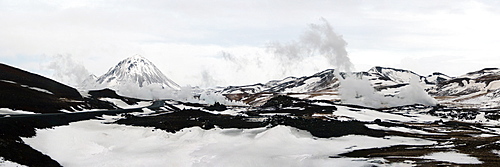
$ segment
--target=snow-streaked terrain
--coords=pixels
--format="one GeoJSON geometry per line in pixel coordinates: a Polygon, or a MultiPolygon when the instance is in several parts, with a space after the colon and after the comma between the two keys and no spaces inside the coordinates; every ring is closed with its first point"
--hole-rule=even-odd
{"type": "MultiPolygon", "coordinates": [[[[261,108],[259,116],[249,116],[245,114],[256,109],[249,107],[231,107],[222,111],[212,111],[200,104],[186,103],[167,99],[164,106],[154,109],[143,108],[141,112],[134,112],[127,115],[110,116],[105,115],[97,119],[86,120],[48,129],[37,129],[35,137],[21,138],[25,143],[37,150],[49,156],[64,166],[223,166],[388,166],[410,166],[424,162],[442,164],[483,164],[481,160],[475,156],[456,151],[457,147],[462,147],[461,141],[456,139],[458,133],[470,136],[469,140],[491,138],[497,138],[494,126],[500,125],[497,121],[489,122],[492,129],[478,125],[463,127],[444,126],[446,122],[453,122],[450,120],[430,115],[424,112],[429,108],[421,107],[404,107],[393,113],[389,110],[381,111],[365,108],[337,105],[324,101],[312,101],[310,106],[333,107],[337,108],[331,113],[312,114],[309,119],[327,121],[361,121],[367,128],[384,132],[384,136],[377,137],[368,135],[347,134],[336,137],[316,137],[306,130],[284,125],[255,127],[256,128],[222,128],[217,126],[217,120],[213,120],[215,128],[209,128],[198,126],[189,126],[173,132],[154,127],[117,124],[117,120],[128,119],[132,116],[138,118],[168,118],[169,114],[184,113],[189,121],[201,121],[210,117],[199,116],[195,113],[211,113],[216,118],[230,115],[231,119],[240,119],[256,123],[270,121],[277,115],[294,118],[294,111],[308,111],[310,107],[290,106],[281,108],[289,113],[280,113],[282,109],[261,108]],[[396,152],[387,156],[352,156],[358,151],[370,150],[376,154],[378,149],[387,149],[396,152]],[[407,152],[398,156],[398,147],[404,147],[407,152]],[[417,150],[417,154],[411,154],[412,150],[417,150]],[[407,161],[399,161],[394,159],[407,159],[407,161]],[[194,112],[190,117],[188,112],[194,112]]],[[[168,121],[185,119],[178,114],[169,119],[160,119],[156,121],[168,121]]],[[[133,107],[125,104],[119,104],[117,99],[105,99],[123,107],[133,107]]],[[[300,104],[307,102],[296,98],[294,104],[300,104]]],[[[492,142],[476,146],[479,148],[496,143],[492,142]]],[[[160,122],[149,122],[154,126],[160,122]]],[[[496,155],[496,149],[489,152],[496,155]]]]}
{"type": "MultiPolygon", "coordinates": [[[[48,162],[65,166],[316,166],[372,166],[455,165],[496,165],[500,148],[500,115],[498,106],[500,99],[500,75],[497,69],[485,69],[454,78],[437,72],[427,76],[422,76],[410,71],[385,67],[375,67],[365,72],[340,72],[330,69],[309,76],[293,77],[251,85],[222,87],[203,89],[196,87],[171,87],[152,63],[136,55],[119,63],[103,81],[108,81],[112,89],[92,90],[77,90],[61,84],[54,88],[42,83],[32,83],[22,80],[29,77],[11,77],[0,78],[0,83],[7,87],[1,95],[14,94],[10,89],[23,91],[16,100],[9,101],[9,96],[2,96],[5,107],[0,107],[0,134],[7,137],[1,139],[0,151],[5,150],[0,156],[0,165],[37,164],[33,159],[42,159],[48,162]],[[36,100],[22,101],[32,95],[52,99],[44,104],[57,105],[52,114],[33,114],[47,112],[36,100]],[[60,92],[59,88],[67,88],[67,92],[60,92]],[[65,106],[57,106],[62,103],[72,104],[65,106]],[[30,157],[18,156],[30,153],[30,157]],[[164,81],[155,82],[158,78],[164,81]]],[[[60,84],[52,81],[46,81],[47,85],[60,84]]]]}

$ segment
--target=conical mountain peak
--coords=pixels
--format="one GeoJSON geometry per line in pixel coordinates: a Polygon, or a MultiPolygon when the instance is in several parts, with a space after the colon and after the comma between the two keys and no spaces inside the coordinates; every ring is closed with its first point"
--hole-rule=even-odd
{"type": "Polygon", "coordinates": [[[180,87],[177,84],[168,78],[151,62],[144,57],[140,55],[135,55],[119,62],[116,66],[112,68],[105,74],[97,79],[97,83],[106,85],[108,87],[113,87],[126,84],[130,84],[134,83],[141,87],[152,84],[159,84],[166,88],[177,89],[180,87]]]}

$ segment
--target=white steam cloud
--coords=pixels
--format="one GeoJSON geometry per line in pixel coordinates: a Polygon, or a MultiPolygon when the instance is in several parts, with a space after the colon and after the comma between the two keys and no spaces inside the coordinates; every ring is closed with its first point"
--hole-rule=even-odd
{"type": "MultiPolygon", "coordinates": [[[[341,35],[334,32],[332,27],[325,19],[321,19],[318,24],[309,24],[303,33],[295,40],[288,42],[273,42],[267,43],[265,48],[250,49],[246,48],[241,48],[239,50],[225,50],[220,52],[216,57],[225,61],[220,61],[216,66],[211,68],[209,73],[219,83],[227,85],[240,85],[255,84],[255,78],[259,78],[260,82],[263,83],[272,80],[280,79],[291,76],[301,76],[310,75],[322,70],[329,68],[334,68],[341,69],[345,71],[350,71],[354,68],[350,61],[345,48],[347,44],[341,35]]],[[[211,85],[210,80],[206,80],[204,71],[200,75],[201,86],[211,85]]]]}
{"type": "Polygon", "coordinates": [[[217,85],[218,82],[213,77],[210,73],[211,72],[207,70],[203,70],[201,73],[202,85],[200,86],[205,87],[210,87],[212,85],[217,85]]]}
{"type": "Polygon", "coordinates": [[[428,105],[432,106],[437,104],[437,100],[428,95],[424,90],[420,84],[420,79],[415,77],[411,77],[409,84],[401,89],[399,93],[395,96],[385,96],[374,89],[368,80],[351,76],[341,80],[341,86],[339,92],[342,98],[342,102],[346,104],[352,104],[377,108],[391,107],[408,105],[419,104],[428,105]]]}
{"type": "Polygon", "coordinates": [[[52,61],[46,66],[46,68],[53,71],[53,79],[58,81],[69,85],[75,87],[81,87],[83,83],[89,80],[93,80],[93,75],[87,70],[83,64],[72,59],[71,55],[56,55],[52,57],[52,61]]]}
{"type": "Polygon", "coordinates": [[[284,44],[277,42],[270,43],[268,47],[268,51],[272,52],[280,61],[285,71],[287,68],[296,63],[300,63],[304,58],[311,57],[318,55],[325,57],[330,65],[335,67],[340,70],[345,71],[351,71],[353,67],[352,63],[351,63],[346,50],[347,43],[342,36],[334,32],[332,26],[323,18],[321,18],[321,24],[310,24],[308,30],[300,37],[298,41],[294,41],[284,44]]]}

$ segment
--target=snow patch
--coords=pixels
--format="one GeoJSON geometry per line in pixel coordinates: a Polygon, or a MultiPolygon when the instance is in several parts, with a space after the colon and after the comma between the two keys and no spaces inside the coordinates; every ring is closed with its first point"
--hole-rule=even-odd
{"type": "Polygon", "coordinates": [[[0,81],[13,84],[18,84],[16,82],[7,80],[0,80],[0,81]]]}
{"type": "Polygon", "coordinates": [[[500,80],[498,80],[490,82],[486,89],[489,90],[495,90],[500,89],[500,80]]]}
{"type": "Polygon", "coordinates": [[[156,112],[152,110],[147,108],[142,108],[143,112],[143,114],[147,114],[145,115],[154,113],[156,112]]]}
{"type": "Polygon", "coordinates": [[[374,119],[379,119],[387,121],[391,121],[407,122],[414,121],[414,119],[407,117],[399,115],[388,113],[381,112],[373,110],[365,109],[352,109],[348,107],[342,106],[337,106],[337,111],[333,112],[333,115],[340,116],[348,117],[357,120],[366,122],[370,122],[376,120],[374,119]]]}
{"type": "MultiPolygon", "coordinates": [[[[19,85],[22,87],[27,88],[41,92],[49,94],[53,94],[53,93],[45,89],[40,88],[36,87],[31,87],[27,85],[19,85]]],[[[17,82],[6,80],[0,80],[2,82],[4,82],[14,84],[18,84],[17,82]]]]}
{"type": "Polygon", "coordinates": [[[438,133],[434,133],[423,131],[424,130],[411,129],[403,127],[386,127],[375,124],[366,124],[367,127],[371,129],[380,130],[391,131],[395,131],[407,133],[419,134],[428,135],[444,135],[446,134],[438,133]]]}
{"type": "Polygon", "coordinates": [[[134,105],[130,105],[126,103],[120,99],[110,98],[99,98],[99,100],[106,101],[110,102],[119,107],[123,109],[140,108],[150,106],[152,103],[149,101],[141,101],[134,105]]]}
{"type": "Polygon", "coordinates": [[[476,157],[472,157],[466,154],[464,154],[456,152],[436,152],[438,153],[434,153],[420,157],[420,158],[425,159],[430,159],[439,161],[443,161],[450,162],[458,164],[482,164],[483,162],[478,160],[476,157]]]}
{"type": "Polygon", "coordinates": [[[26,85],[21,85],[21,86],[34,90],[45,93],[50,94],[54,95],[53,94],[53,93],[47,90],[40,88],[34,87],[30,87],[26,85]]]}
{"type": "Polygon", "coordinates": [[[499,158],[500,156],[500,150],[492,150],[492,153],[496,154],[499,158]]]}
{"type": "Polygon", "coordinates": [[[9,108],[0,108],[0,115],[9,115],[24,114],[38,114],[33,112],[28,111],[18,110],[13,110],[9,108]]]}
{"type": "Polygon", "coordinates": [[[28,166],[23,165],[10,161],[6,160],[2,157],[0,157],[0,167],[26,167],[28,166]]]}

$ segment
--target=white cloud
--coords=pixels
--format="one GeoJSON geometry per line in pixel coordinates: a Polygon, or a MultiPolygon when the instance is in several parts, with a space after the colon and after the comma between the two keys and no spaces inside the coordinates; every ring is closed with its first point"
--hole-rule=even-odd
{"type": "MultiPolygon", "coordinates": [[[[203,70],[221,84],[234,84],[262,82],[272,79],[281,79],[283,76],[268,71],[279,70],[262,48],[270,41],[285,42],[296,39],[307,27],[308,23],[315,23],[323,16],[347,42],[347,50],[357,70],[365,70],[371,66],[380,65],[414,69],[417,73],[432,71],[452,72],[456,76],[470,71],[466,70],[495,66],[500,62],[497,55],[500,51],[496,45],[500,40],[495,35],[500,27],[500,4],[495,1],[420,1],[317,1],[249,1],[245,2],[227,1],[89,1],[82,0],[74,1],[0,1],[0,59],[7,60],[14,65],[23,67],[27,64],[38,64],[43,55],[49,56],[69,54],[86,66],[90,72],[99,75],[104,73],[112,66],[122,59],[139,53],[151,60],[168,76],[180,84],[200,85],[203,70]],[[227,51],[242,61],[248,61],[249,67],[237,69],[237,67],[221,57],[221,51],[227,51]],[[468,63],[470,68],[455,68],[458,63],[468,63]],[[439,58],[440,61],[432,61],[428,57],[439,58]],[[455,61],[442,58],[459,58],[455,61]],[[21,57],[25,60],[17,60],[21,57]]],[[[295,76],[308,75],[331,67],[324,63],[325,59],[321,57],[311,57],[303,62],[304,66],[297,66],[298,70],[288,73],[295,76]]],[[[41,68],[35,72],[44,72],[41,68]]]]}

